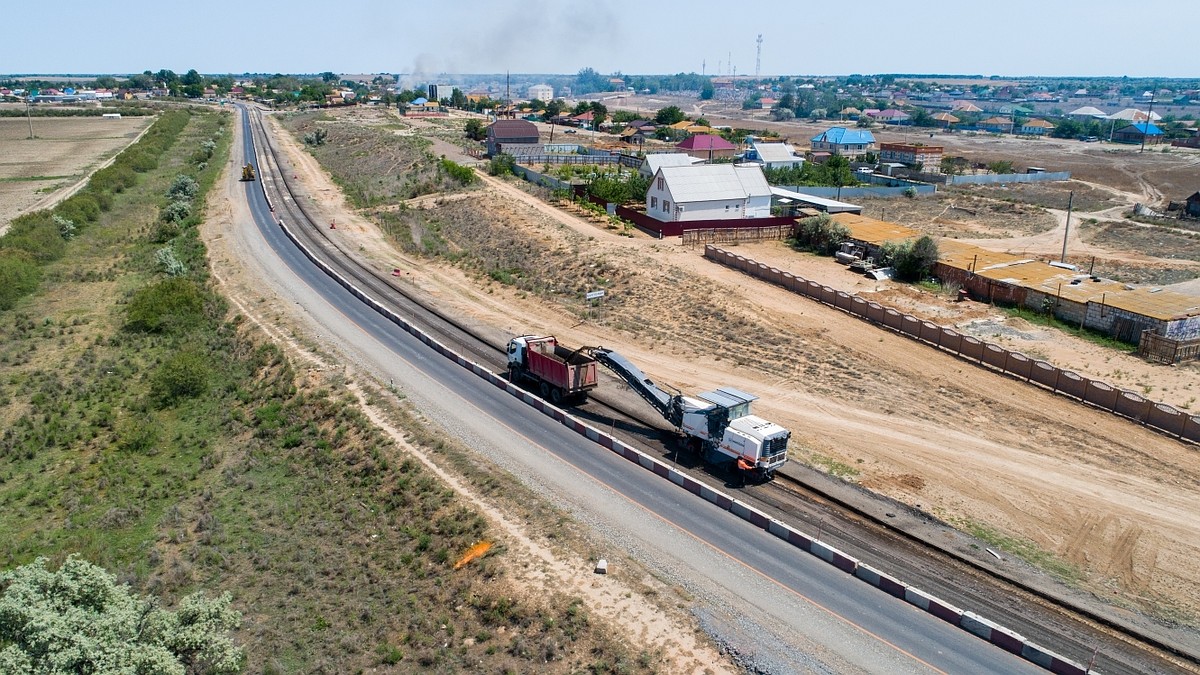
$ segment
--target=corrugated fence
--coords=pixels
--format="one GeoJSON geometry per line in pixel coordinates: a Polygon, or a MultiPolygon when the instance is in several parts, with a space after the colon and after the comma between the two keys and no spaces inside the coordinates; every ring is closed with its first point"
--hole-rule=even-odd
{"type": "Polygon", "coordinates": [[[845,311],[866,321],[889,328],[908,337],[1006,373],[1060,394],[1131,419],[1160,432],[1193,442],[1200,442],[1200,418],[1161,402],[1152,401],[1133,392],[1059,368],[1051,364],[907,314],[865,299],[791,274],[711,245],[705,245],[705,257],[791,291],[845,311]]]}

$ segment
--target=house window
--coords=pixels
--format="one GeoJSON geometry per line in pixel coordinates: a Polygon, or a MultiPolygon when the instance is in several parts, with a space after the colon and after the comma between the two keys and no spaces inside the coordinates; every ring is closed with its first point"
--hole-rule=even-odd
{"type": "Polygon", "coordinates": [[[650,199],[650,204],[651,208],[657,208],[657,197],[652,196],[650,199]]]}
{"type": "Polygon", "coordinates": [[[664,200],[663,203],[663,211],[669,213],[670,211],[670,203],[668,200],[664,200]]]}
{"type": "Polygon", "coordinates": [[[660,176],[657,180],[657,188],[661,191],[664,187],[664,178],[660,176]]]}

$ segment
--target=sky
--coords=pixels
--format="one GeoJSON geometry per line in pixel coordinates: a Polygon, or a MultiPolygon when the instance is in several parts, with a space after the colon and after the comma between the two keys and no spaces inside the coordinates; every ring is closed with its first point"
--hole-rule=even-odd
{"type": "Polygon", "coordinates": [[[551,0],[437,0],[433,1],[339,0],[165,2],[161,0],[8,2],[0,45],[0,74],[130,73],[167,68],[181,73],[193,68],[205,74],[257,72],[280,73],[572,73],[589,66],[602,73],[649,74],[685,72],[754,75],[757,35],[763,35],[761,75],[830,75],[890,73],[1075,76],[1200,77],[1194,43],[1162,27],[1193,17],[1193,0],[1094,1],[1084,4],[1047,0],[885,2],[876,0],[821,3],[746,0],[741,2],[623,0],[578,2],[551,0]]]}

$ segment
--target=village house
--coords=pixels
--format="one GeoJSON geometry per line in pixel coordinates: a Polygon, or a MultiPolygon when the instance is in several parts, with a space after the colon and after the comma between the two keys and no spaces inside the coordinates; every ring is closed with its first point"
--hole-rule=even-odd
{"type": "Polygon", "coordinates": [[[976,126],[979,130],[997,133],[1002,133],[1011,131],[1013,124],[1012,119],[1008,117],[994,116],[979,121],[976,126]]]}
{"type": "Polygon", "coordinates": [[[1030,119],[1022,124],[1017,131],[1019,134],[1028,135],[1044,135],[1050,133],[1055,127],[1055,125],[1043,119],[1030,119]]]}
{"type": "Polygon", "coordinates": [[[879,159],[880,163],[897,162],[903,164],[909,168],[929,173],[939,173],[944,150],[943,146],[934,146],[917,143],[881,143],[879,147],[879,159]]]}
{"type": "Polygon", "coordinates": [[[716,164],[691,166],[669,166],[660,168],[655,175],[646,196],[646,214],[658,220],[668,222],[714,220],[738,220],[770,217],[771,190],[759,165],[716,164]]]}
{"type": "Polygon", "coordinates": [[[744,158],[747,161],[755,162],[767,169],[797,168],[803,164],[805,158],[796,154],[792,145],[785,143],[768,143],[753,141],[744,158]]]}
{"type": "Polygon", "coordinates": [[[1112,135],[1112,140],[1116,142],[1129,143],[1136,143],[1157,144],[1163,139],[1163,132],[1155,124],[1148,122],[1138,122],[1116,130],[1112,135]]]}
{"type": "Polygon", "coordinates": [[[651,178],[657,175],[659,169],[666,167],[691,166],[704,161],[683,153],[654,153],[646,155],[639,169],[639,174],[647,178],[651,178]]]}
{"type": "Polygon", "coordinates": [[[677,148],[694,157],[711,161],[715,159],[733,157],[737,150],[736,146],[719,136],[708,134],[696,134],[677,144],[677,148]]]}
{"type": "Polygon", "coordinates": [[[833,127],[811,138],[812,152],[825,152],[852,157],[860,156],[873,149],[875,144],[874,136],[870,131],[857,129],[848,129],[844,127],[833,127]]]}
{"type": "Polygon", "coordinates": [[[486,134],[487,155],[494,157],[504,152],[511,154],[520,154],[521,146],[537,145],[540,141],[538,129],[533,123],[522,120],[498,120],[487,127],[486,134]]]}

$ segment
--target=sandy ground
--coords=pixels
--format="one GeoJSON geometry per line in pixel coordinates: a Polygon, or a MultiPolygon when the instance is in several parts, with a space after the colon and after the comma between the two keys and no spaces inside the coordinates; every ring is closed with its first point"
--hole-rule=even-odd
{"type": "Polygon", "coordinates": [[[97,117],[63,118],[35,118],[33,122],[35,139],[28,141],[29,129],[27,120],[20,118],[0,118],[0,234],[7,230],[9,222],[21,213],[50,207],[77,191],[94,171],[104,166],[122,150],[137,139],[155,118],[143,117],[103,118],[97,117]]]}
{"type": "MultiPolygon", "coordinates": [[[[546,545],[515,519],[477,493],[454,473],[437,463],[436,456],[408,443],[404,430],[394,425],[385,405],[371,403],[372,394],[356,386],[350,387],[368,417],[406,451],[412,454],[462,497],[485,513],[494,527],[502,533],[502,543],[514,561],[505,568],[514,582],[535,598],[562,592],[583,598],[590,611],[614,629],[628,631],[628,642],[655,655],[668,673],[733,673],[727,659],[703,638],[693,621],[677,608],[664,609],[648,597],[669,598],[674,594],[656,579],[644,575],[626,582],[621,576],[608,575],[601,585],[592,572],[592,563],[575,553],[546,545]]],[[[294,310],[278,303],[278,295],[252,271],[243,266],[250,253],[240,247],[236,237],[226,236],[235,221],[248,221],[251,217],[243,199],[230,198],[240,184],[230,170],[214,189],[202,233],[207,245],[214,279],[235,308],[284,349],[313,377],[330,370],[341,371],[346,364],[334,362],[305,336],[311,328],[294,310]]],[[[301,154],[301,173],[307,177],[316,168],[309,155],[301,154]]],[[[325,202],[340,202],[340,193],[330,189],[315,193],[325,202]]],[[[343,231],[356,219],[347,216],[343,231]]],[[[361,376],[352,367],[346,372],[361,376]]],[[[286,142],[291,138],[279,135],[286,142]]]]}
{"type": "MultiPolygon", "coordinates": [[[[554,305],[467,277],[458,269],[408,257],[392,249],[369,221],[349,212],[327,175],[302,151],[292,153],[300,177],[325,209],[338,218],[340,236],[354,238],[379,265],[411,271],[414,282],[457,311],[502,330],[552,332],[570,344],[605,344],[644,364],[652,376],[690,392],[727,384],[759,394],[758,412],[793,429],[795,454],[801,461],[820,453],[856,469],[860,483],[957,524],[977,524],[1031,542],[1078,569],[1078,585],[1113,603],[1195,623],[1200,600],[1192,591],[1200,574],[1190,562],[1200,551],[1200,523],[1194,507],[1200,497],[1200,454],[1194,449],[1116,418],[979,369],[711,263],[672,242],[623,237],[535,199],[514,184],[485,176],[490,207],[498,214],[520,216],[525,227],[543,237],[563,237],[565,232],[594,239],[594,251],[683,284],[707,282],[715,292],[702,301],[769,319],[770,329],[788,338],[784,344],[739,344],[745,356],[715,360],[703,335],[677,334],[675,340],[644,340],[627,331],[584,323],[554,305]]],[[[765,243],[746,251],[779,260],[780,266],[832,285],[879,293],[891,303],[937,316],[949,311],[934,299],[860,287],[839,267],[822,265],[765,243]]],[[[1099,376],[1140,366],[1117,355],[1106,355],[1046,334],[1039,356],[1099,376]]],[[[1148,368],[1140,375],[1166,396],[1185,400],[1197,384],[1194,371],[1148,368]]],[[[678,303],[673,296],[642,298],[642,318],[658,314],[665,325],[678,308],[654,303],[678,303]]],[[[941,316],[940,324],[995,317],[988,308],[974,305],[966,316],[941,316]]]]}

